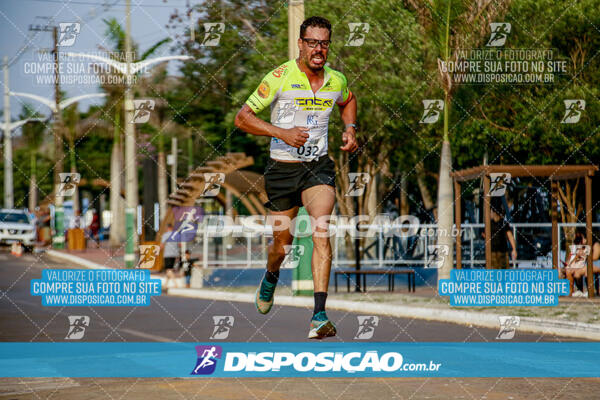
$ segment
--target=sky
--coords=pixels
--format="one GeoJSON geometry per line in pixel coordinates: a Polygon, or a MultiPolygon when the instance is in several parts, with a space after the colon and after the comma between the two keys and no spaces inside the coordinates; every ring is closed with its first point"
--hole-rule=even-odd
{"type": "MultiPolygon", "coordinates": [[[[43,50],[52,48],[52,32],[29,32],[30,25],[45,25],[47,20],[39,17],[53,17],[54,24],[80,22],[80,30],[72,46],[59,48],[59,51],[99,53],[98,46],[103,44],[109,47],[105,34],[106,26],[102,19],[117,18],[122,27],[125,28],[125,0],[0,0],[0,57],[8,56],[10,61],[26,46],[26,50],[9,66],[9,86],[11,91],[30,93],[49,98],[54,96],[53,84],[39,76],[51,76],[51,73],[38,73],[51,63],[48,63],[49,54],[44,55],[43,50]]],[[[157,42],[172,35],[173,31],[165,28],[174,9],[185,10],[186,0],[131,0],[131,9],[132,39],[137,42],[142,53],[157,42]]],[[[85,83],[79,82],[74,84],[65,84],[60,88],[70,97],[85,94],[102,92],[95,82],[85,83]]],[[[22,109],[22,105],[26,102],[45,115],[50,115],[49,107],[32,100],[11,96],[10,103],[12,117],[15,121],[22,109]]],[[[79,108],[84,111],[93,103],[103,102],[101,100],[90,99],[80,102],[79,108]]],[[[169,72],[176,74],[180,61],[170,61],[169,72]]],[[[159,50],[156,56],[171,55],[167,44],[159,50]]],[[[77,66],[83,64],[87,67],[89,63],[71,63],[72,76],[77,75],[77,66]]],[[[5,86],[4,75],[0,74],[3,92],[5,86]]]]}

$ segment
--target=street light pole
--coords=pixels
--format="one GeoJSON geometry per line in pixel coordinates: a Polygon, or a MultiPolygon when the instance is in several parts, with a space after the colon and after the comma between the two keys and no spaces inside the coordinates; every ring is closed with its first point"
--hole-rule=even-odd
{"type": "MultiPolygon", "coordinates": [[[[59,89],[56,84],[55,89],[55,97],[54,101],[34,94],[17,92],[9,92],[9,95],[29,98],[41,102],[51,109],[54,119],[54,129],[53,129],[55,145],[55,160],[56,158],[54,183],[55,187],[55,236],[52,238],[53,244],[56,248],[64,248],[64,213],[62,196],[58,192],[60,184],[60,177],[58,174],[62,169],[63,162],[62,149],[62,124],[61,111],[70,105],[78,101],[83,99],[108,96],[104,93],[90,94],[81,95],[73,97],[60,101],[60,94],[59,89]]],[[[32,120],[40,120],[38,119],[30,119],[18,122],[23,123],[32,120]]],[[[54,78],[59,79],[58,74],[54,78]]]]}
{"type": "Polygon", "coordinates": [[[126,0],[126,32],[125,41],[126,63],[126,86],[124,99],[125,133],[125,164],[126,188],[125,192],[126,198],[126,236],[125,263],[127,268],[133,268],[135,261],[135,248],[137,236],[135,230],[135,220],[137,201],[137,173],[135,151],[135,128],[133,123],[134,107],[133,102],[131,65],[132,61],[131,56],[131,15],[130,0],[126,0]]]}
{"type": "Polygon", "coordinates": [[[3,61],[4,83],[4,120],[3,125],[4,141],[3,145],[4,161],[4,207],[9,209],[14,207],[14,191],[13,168],[12,145],[12,131],[24,124],[31,121],[42,121],[42,118],[29,118],[19,121],[11,122],[10,103],[10,97],[11,93],[9,87],[9,66],[8,57],[4,56],[3,61]]]}
{"type": "Polygon", "coordinates": [[[8,59],[5,55],[3,60],[4,78],[4,158],[4,208],[14,208],[13,181],[12,165],[13,163],[12,156],[12,149],[10,123],[11,123],[10,112],[10,101],[8,59]]]}

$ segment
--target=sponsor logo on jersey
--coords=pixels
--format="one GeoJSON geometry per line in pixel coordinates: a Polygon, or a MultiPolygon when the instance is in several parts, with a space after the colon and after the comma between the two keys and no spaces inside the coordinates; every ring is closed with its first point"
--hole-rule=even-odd
{"type": "Polygon", "coordinates": [[[270,87],[267,81],[262,81],[258,88],[258,95],[261,97],[266,99],[269,95],[270,91],[270,87]]]}
{"type": "Polygon", "coordinates": [[[303,85],[301,84],[291,84],[291,88],[296,89],[302,89],[303,87],[303,85]]]}
{"type": "Polygon", "coordinates": [[[298,97],[294,99],[295,104],[303,110],[325,110],[333,106],[333,99],[327,99],[307,97],[307,98],[298,97]]]}
{"type": "Polygon", "coordinates": [[[287,67],[287,65],[283,65],[279,67],[272,72],[272,75],[278,78],[280,78],[286,69],[287,67]]]}

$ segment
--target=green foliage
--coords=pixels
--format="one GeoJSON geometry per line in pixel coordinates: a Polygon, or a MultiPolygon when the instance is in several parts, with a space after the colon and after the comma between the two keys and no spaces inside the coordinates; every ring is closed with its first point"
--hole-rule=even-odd
{"type": "Polygon", "coordinates": [[[553,49],[553,60],[567,60],[568,74],[558,75],[554,84],[466,86],[455,99],[458,116],[462,121],[456,130],[452,144],[458,167],[477,165],[487,150],[490,164],[595,164],[600,157],[600,136],[598,130],[600,119],[597,88],[600,81],[599,61],[595,56],[600,40],[600,31],[591,27],[600,25],[600,17],[597,12],[590,11],[600,9],[600,0],[584,0],[568,6],[549,0],[514,0],[504,20],[513,24],[506,46],[514,48],[553,49]],[[585,99],[587,104],[579,122],[575,124],[560,124],[565,112],[565,99],[585,99]]]}

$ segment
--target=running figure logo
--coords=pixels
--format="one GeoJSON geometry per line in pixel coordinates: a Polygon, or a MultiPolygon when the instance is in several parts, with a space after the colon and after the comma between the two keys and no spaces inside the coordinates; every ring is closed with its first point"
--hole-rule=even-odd
{"type": "Polygon", "coordinates": [[[449,255],[449,245],[439,245],[428,245],[427,249],[429,254],[427,268],[438,268],[442,267],[443,263],[444,263],[445,257],[449,255]]]}
{"type": "Polygon", "coordinates": [[[202,207],[175,207],[174,210],[175,221],[174,230],[167,240],[173,242],[190,242],[194,240],[198,229],[198,223],[202,217],[202,207]]]}
{"type": "Polygon", "coordinates": [[[200,45],[203,46],[218,46],[221,36],[224,31],[225,27],[225,23],[204,23],[205,34],[203,39],[200,45]]]}
{"type": "Polygon", "coordinates": [[[223,184],[225,179],[225,173],[204,173],[204,177],[205,185],[203,191],[201,195],[203,197],[214,197],[218,195],[220,190],[221,184],[223,184]]]}
{"type": "Polygon", "coordinates": [[[73,22],[71,23],[59,23],[59,30],[60,34],[57,45],[63,47],[67,47],[72,46],[75,42],[77,36],[80,32],[80,23],[73,22]]]}
{"type": "Polygon", "coordinates": [[[69,330],[65,339],[70,340],[75,340],[82,339],[85,333],[85,329],[89,326],[90,320],[90,316],[68,316],[69,322],[69,326],[70,324],[69,330]]]}
{"type": "Polygon", "coordinates": [[[566,124],[570,124],[579,122],[582,113],[585,109],[586,101],[581,99],[571,99],[567,100],[564,100],[565,108],[565,113],[561,123],[566,124]]]}
{"type": "Polygon", "coordinates": [[[221,340],[226,339],[229,335],[230,331],[233,326],[235,320],[233,316],[213,316],[214,328],[210,339],[221,340]]]}
{"type": "Polygon", "coordinates": [[[490,23],[491,33],[490,38],[486,45],[488,47],[499,47],[504,46],[509,33],[511,32],[511,23],[490,23]]]}
{"type": "Polygon", "coordinates": [[[345,194],[346,197],[355,197],[362,196],[367,186],[370,181],[370,175],[367,173],[348,173],[349,187],[345,194]]]}
{"type": "Polygon", "coordinates": [[[431,124],[437,122],[444,108],[444,101],[440,99],[427,99],[422,101],[424,108],[423,116],[418,123],[431,124]]]}
{"type": "Polygon", "coordinates": [[[152,99],[139,99],[137,100],[133,100],[134,104],[134,114],[133,119],[131,123],[139,124],[146,123],[149,121],[151,115],[151,111],[154,110],[155,105],[155,101],[152,99]]]}
{"type": "Polygon", "coordinates": [[[294,104],[292,100],[282,100],[278,102],[277,116],[275,123],[280,124],[292,123],[294,120],[295,114],[298,109],[298,107],[294,104]]]}
{"type": "Polygon", "coordinates": [[[222,358],[222,347],[217,345],[211,346],[202,345],[200,346],[196,346],[196,350],[198,357],[196,365],[194,369],[191,373],[191,375],[208,375],[214,373],[217,365],[217,360],[222,358]]]}
{"type": "Polygon", "coordinates": [[[347,41],[345,46],[355,46],[353,47],[361,46],[364,42],[366,36],[370,29],[370,25],[367,23],[348,23],[350,33],[347,41]]]}
{"type": "Polygon", "coordinates": [[[153,268],[153,267],[158,256],[160,251],[160,245],[139,245],[140,255],[138,263],[136,267],[146,269],[153,268]]]}
{"type": "Polygon", "coordinates": [[[304,255],[304,245],[284,245],[285,257],[282,263],[281,268],[292,269],[297,268],[299,264],[301,255],[304,255]]]}
{"type": "Polygon", "coordinates": [[[510,340],[515,336],[516,328],[520,326],[520,316],[499,316],[500,325],[500,329],[496,338],[496,339],[501,340],[510,340]]]}
{"type": "Polygon", "coordinates": [[[80,181],[80,173],[59,173],[60,180],[60,184],[56,195],[57,197],[72,196],[74,193],[80,181]]]}
{"type": "Polygon", "coordinates": [[[504,196],[507,187],[511,182],[511,173],[490,173],[490,190],[488,195],[492,197],[499,197],[504,196]]]}
{"type": "Polygon", "coordinates": [[[367,340],[372,338],[376,327],[378,326],[379,320],[379,316],[357,316],[358,322],[359,327],[354,339],[363,340],[367,340]]]}

